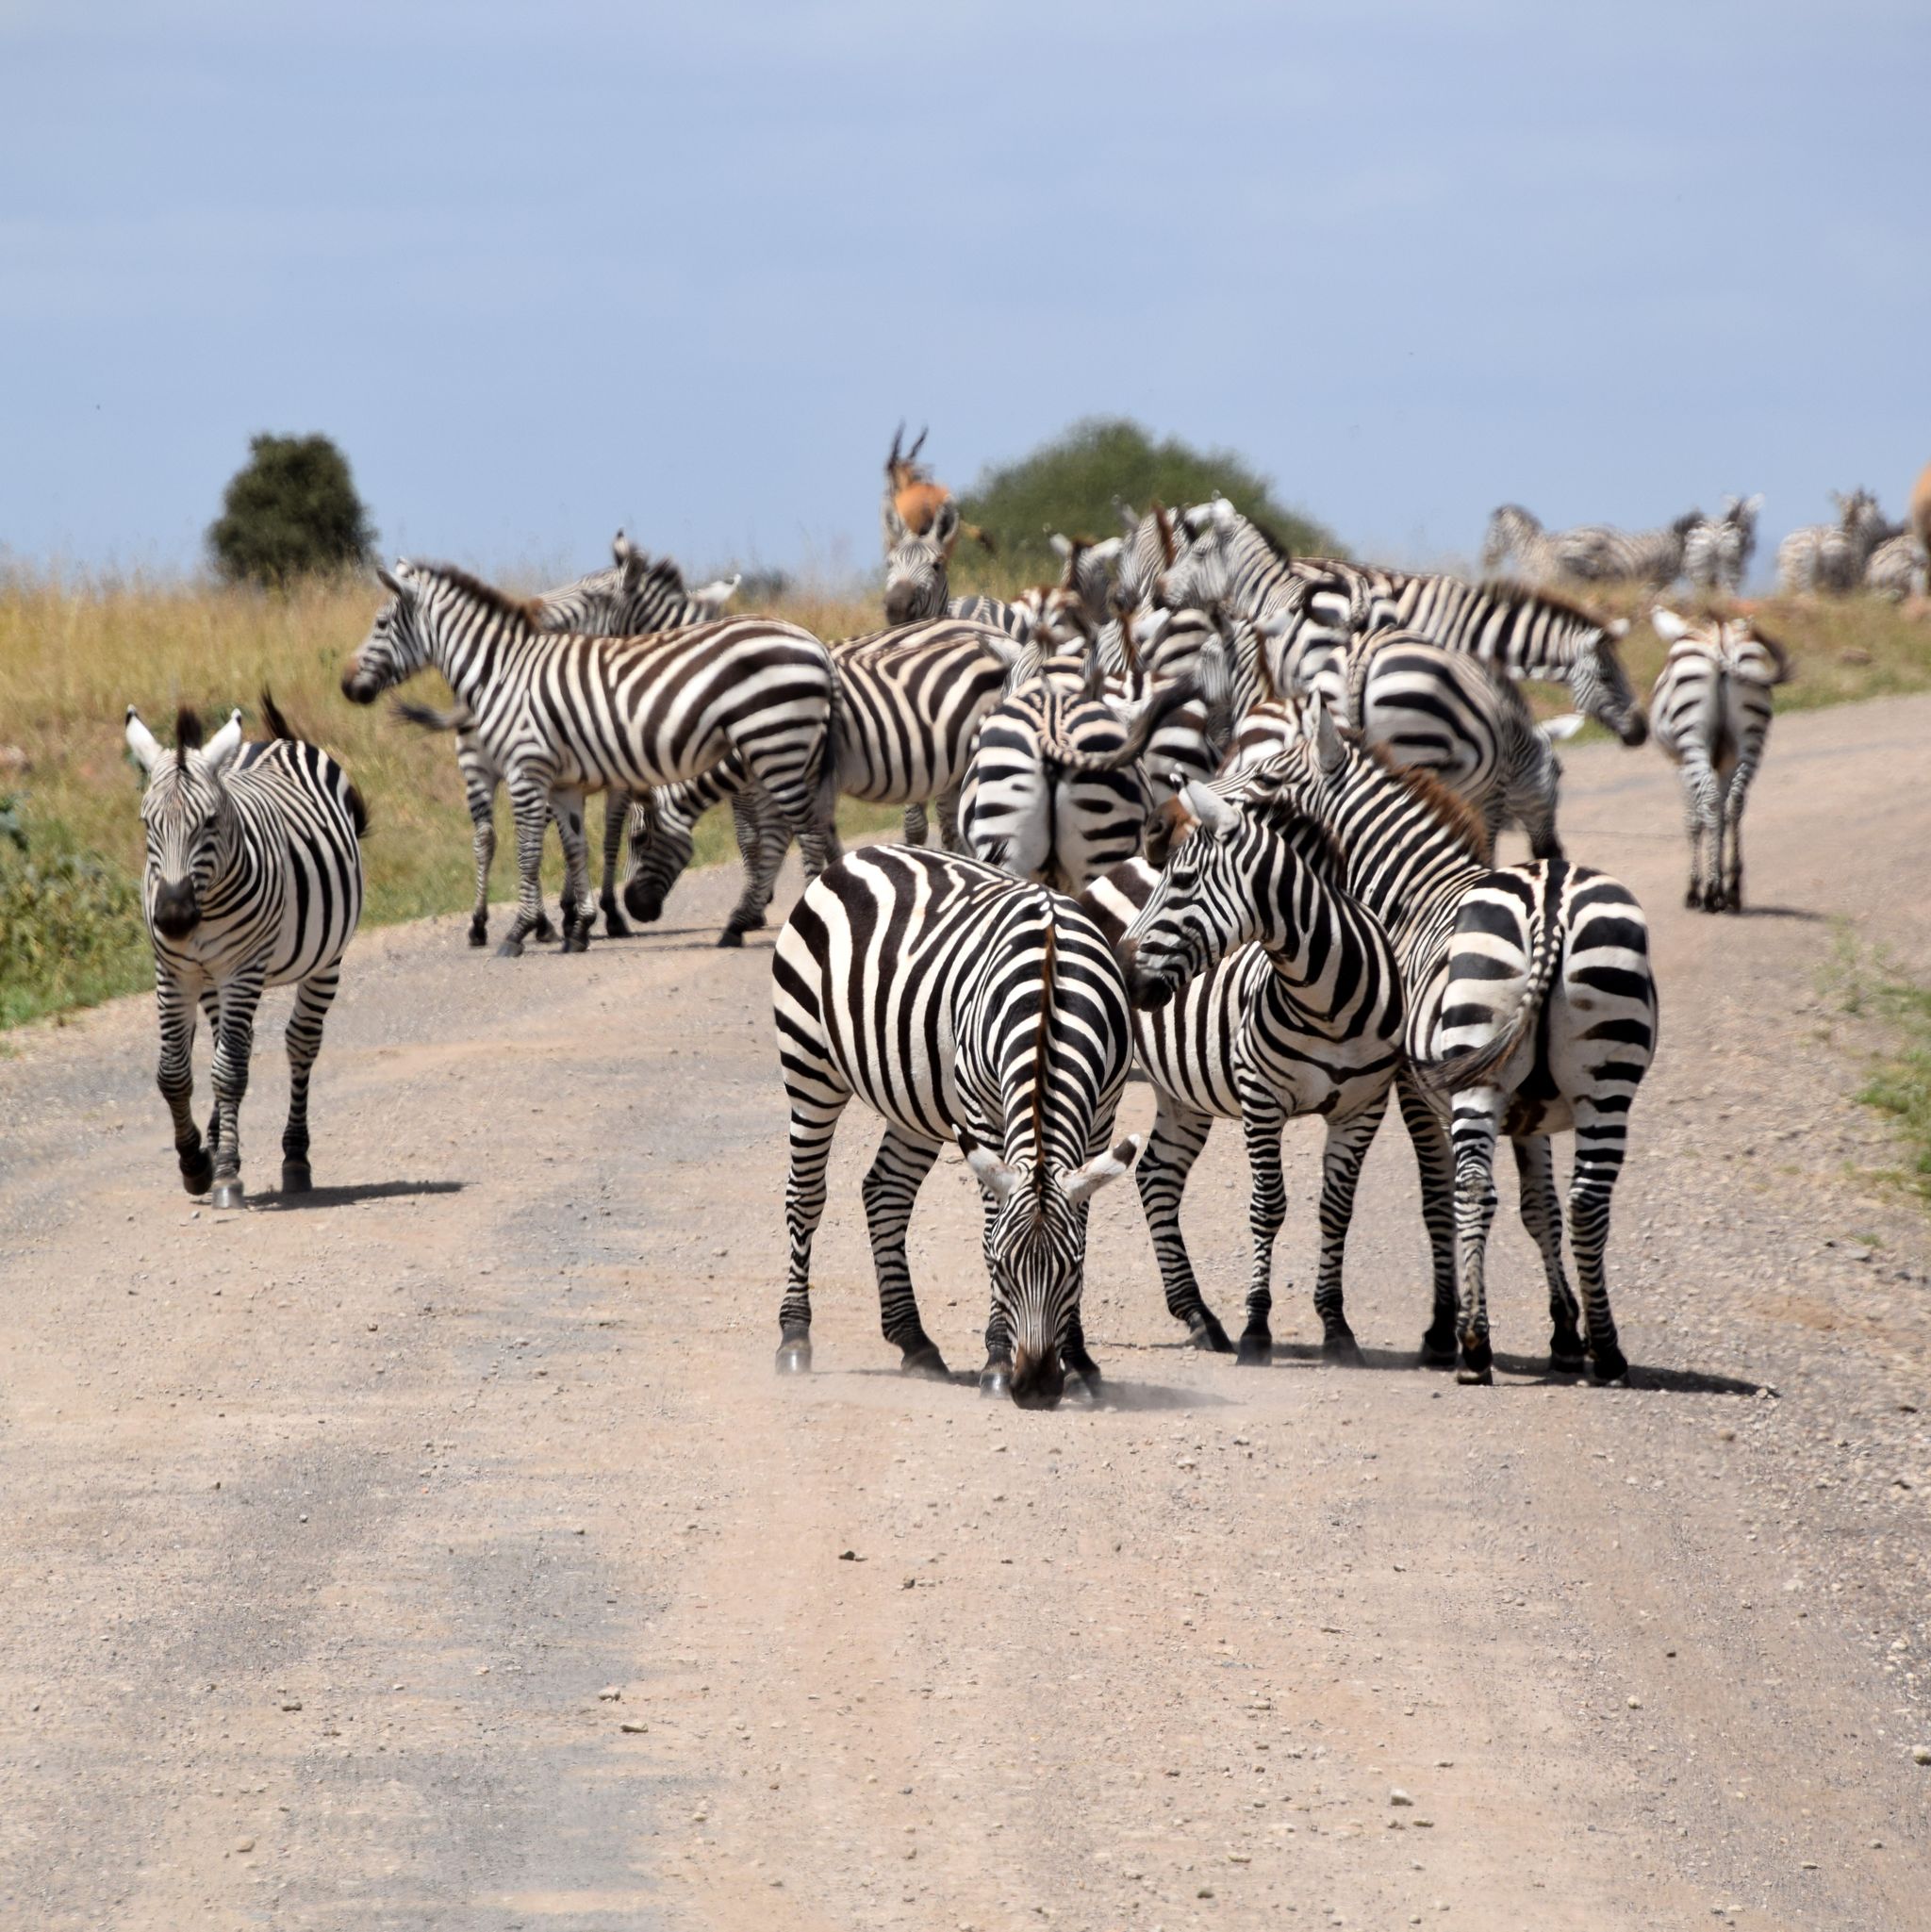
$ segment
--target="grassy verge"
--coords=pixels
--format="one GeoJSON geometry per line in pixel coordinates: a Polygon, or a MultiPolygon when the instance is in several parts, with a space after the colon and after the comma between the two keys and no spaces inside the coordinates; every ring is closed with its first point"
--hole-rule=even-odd
{"type": "Polygon", "coordinates": [[[1931,987],[1906,975],[1882,949],[1862,949],[1848,933],[1840,933],[1835,957],[1826,970],[1826,986],[1846,1016],[1872,1022],[1879,1044],[1872,1056],[1870,1076],[1857,1097],[1865,1104],[1892,1117],[1904,1147],[1906,1166],[1886,1176],[1931,1208],[1931,987]]]}

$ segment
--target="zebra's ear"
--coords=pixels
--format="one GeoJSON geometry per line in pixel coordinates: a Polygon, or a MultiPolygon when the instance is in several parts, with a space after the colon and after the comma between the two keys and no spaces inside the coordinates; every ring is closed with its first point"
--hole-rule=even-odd
{"type": "Polygon", "coordinates": [[[1104,1185],[1125,1175],[1130,1169],[1144,1145],[1145,1135],[1132,1133],[1081,1165],[1067,1178],[1065,1190],[1071,1203],[1078,1206],[1104,1185]]]}
{"type": "Polygon", "coordinates": [[[1180,795],[1181,801],[1192,817],[1215,838],[1224,838],[1234,829],[1238,821],[1237,815],[1229,803],[1209,786],[1195,779],[1185,785],[1180,795]]]}
{"type": "Polygon", "coordinates": [[[1123,548],[1123,538],[1116,537],[1094,542],[1087,547],[1088,557],[1104,565],[1110,565],[1117,559],[1123,548]]]}
{"type": "Polygon", "coordinates": [[[1340,771],[1345,764],[1346,749],[1329,705],[1315,698],[1312,702],[1313,731],[1312,735],[1317,761],[1323,773],[1331,776],[1340,771]]]}
{"type": "Polygon", "coordinates": [[[203,749],[201,755],[205,767],[211,775],[221,776],[238,754],[243,741],[240,710],[237,708],[232,711],[229,718],[203,749]]]}
{"type": "Polygon", "coordinates": [[[930,535],[949,561],[960,533],[960,514],[954,502],[948,497],[939,505],[934,515],[930,535]]]}
{"type": "Polygon", "coordinates": [[[689,593],[690,600],[714,614],[721,609],[736,592],[742,578],[741,571],[727,580],[717,580],[689,593]]]}
{"type": "Polygon", "coordinates": [[[1691,626],[1681,616],[1659,605],[1650,614],[1649,623],[1659,638],[1670,645],[1679,641],[1689,634],[1691,626]]]}
{"type": "Polygon", "coordinates": [[[1063,559],[1071,557],[1073,552],[1072,540],[1063,533],[1055,531],[1048,534],[1048,545],[1063,559]]]}
{"type": "Polygon", "coordinates": [[[634,554],[635,551],[623,529],[619,528],[612,541],[613,563],[621,569],[634,554]]]}
{"type": "Polygon", "coordinates": [[[1118,497],[1114,497],[1113,505],[1119,520],[1125,536],[1131,537],[1137,534],[1139,517],[1132,507],[1118,497]]]}
{"type": "Polygon", "coordinates": [[[982,1188],[1001,1201],[1009,1200],[1021,1185],[1022,1177],[1016,1170],[988,1149],[962,1136],[960,1143],[966,1161],[982,1188]]]}
{"type": "Polygon", "coordinates": [[[1626,618],[1616,618],[1602,626],[1607,638],[1619,641],[1627,635],[1631,627],[1631,620],[1626,618]]]}
{"type": "Polygon", "coordinates": [[[402,580],[409,569],[405,560],[399,559],[394,572],[380,565],[376,566],[376,573],[381,584],[392,596],[401,599],[406,599],[413,593],[402,580]]]}
{"type": "Polygon", "coordinates": [[[1136,614],[1130,621],[1132,640],[1136,648],[1144,652],[1156,647],[1171,624],[1172,614],[1167,608],[1155,608],[1136,614]]]}
{"type": "Polygon", "coordinates": [[[1586,721],[1584,714],[1573,712],[1557,716],[1542,721],[1537,728],[1543,737],[1550,743],[1565,741],[1578,733],[1586,721]]]}
{"type": "Polygon", "coordinates": [[[1739,507],[1738,515],[1740,520],[1745,518],[1755,518],[1760,510],[1764,502],[1763,493],[1754,493],[1743,501],[1739,507]]]}
{"type": "Polygon", "coordinates": [[[125,739],[130,752],[143,772],[152,772],[156,763],[163,754],[163,749],[140,718],[136,707],[130,704],[125,713],[125,739]]]}

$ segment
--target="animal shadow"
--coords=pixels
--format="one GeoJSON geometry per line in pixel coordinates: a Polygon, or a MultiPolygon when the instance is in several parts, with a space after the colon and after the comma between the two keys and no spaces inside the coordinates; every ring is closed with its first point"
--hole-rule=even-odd
{"type": "Polygon", "coordinates": [[[444,1195],[459,1192],[468,1184],[460,1181],[392,1181],[336,1186],[316,1187],[301,1193],[286,1194],[278,1190],[267,1191],[251,1197],[250,1206],[282,1212],[332,1208],[382,1199],[444,1195]]]}

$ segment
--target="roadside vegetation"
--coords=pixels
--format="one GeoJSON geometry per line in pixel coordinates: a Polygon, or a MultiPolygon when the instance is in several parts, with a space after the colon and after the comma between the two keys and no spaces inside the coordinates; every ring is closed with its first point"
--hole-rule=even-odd
{"type": "Polygon", "coordinates": [[[1885,950],[1862,949],[1848,933],[1842,933],[1825,976],[1826,988],[1845,1016],[1867,1023],[1873,1042],[1868,1078],[1857,1097],[1864,1104],[1891,1117],[1902,1143],[1905,1164],[1901,1170],[1878,1177],[1896,1182],[1931,1209],[1931,986],[1909,975],[1885,950]]]}

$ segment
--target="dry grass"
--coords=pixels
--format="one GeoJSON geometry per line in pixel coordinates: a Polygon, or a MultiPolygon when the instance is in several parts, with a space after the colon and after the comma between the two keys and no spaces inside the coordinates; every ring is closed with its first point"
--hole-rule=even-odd
{"type": "MultiPolygon", "coordinates": [[[[371,922],[460,910],[471,893],[469,825],[450,745],[395,721],[385,705],[365,709],[345,702],[337,685],[343,661],[364,635],[381,594],[360,579],[309,584],[283,596],[140,580],[103,583],[25,578],[0,584],[0,794],[14,794],[29,853],[38,859],[99,854],[110,874],[130,879],[140,866],[137,775],[124,753],[122,718],[130,702],[164,738],[182,702],[215,718],[239,702],[253,724],[256,694],[266,683],[296,726],[338,754],[370,801],[375,823],[366,850],[371,922]]],[[[1824,603],[1767,602],[1762,621],[1793,652],[1799,673],[1778,701],[1791,709],[1931,687],[1931,622],[1923,612],[1858,599],[1824,603]]],[[[77,977],[35,967],[29,984],[0,985],[0,1025],[146,983],[146,944],[137,929],[77,977]]],[[[877,627],[874,595],[803,588],[779,601],[773,611],[830,638],[877,627]]],[[[998,561],[962,555],[956,587],[1012,590],[1011,572],[998,561]]],[[[1632,673],[1645,691],[1661,661],[1661,644],[1641,624],[1625,645],[1632,673]]],[[[733,852],[727,818],[715,813],[701,832],[700,859],[721,860],[733,852]]],[[[506,837],[498,858],[499,897],[512,894],[514,869],[506,837]]],[[[887,824],[896,814],[855,813],[852,824],[887,824]]],[[[1598,604],[1635,612],[1638,599],[1596,598],[1598,604]]],[[[439,702],[439,680],[430,675],[421,696],[439,702]]]]}

